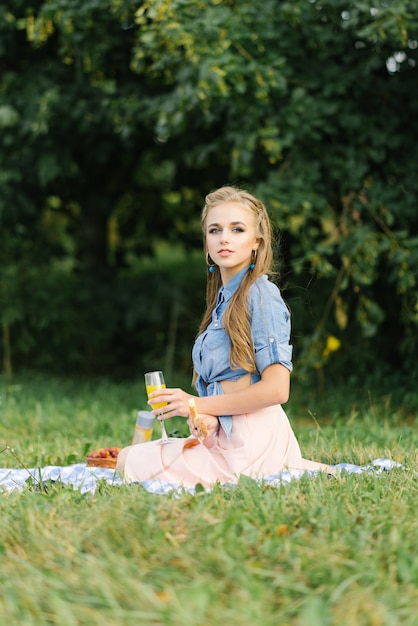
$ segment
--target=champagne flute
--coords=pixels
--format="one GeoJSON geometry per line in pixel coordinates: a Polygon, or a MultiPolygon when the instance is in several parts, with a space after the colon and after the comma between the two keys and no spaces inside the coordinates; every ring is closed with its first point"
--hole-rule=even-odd
{"type": "MultiPolygon", "coordinates": [[[[157,390],[166,388],[164,377],[162,371],[154,371],[152,372],[145,373],[145,382],[148,400],[151,393],[157,390]]],[[[159,442],[160,445],[172,443],[172,440],[168,438],[165,427],[164,420],[158,417],[161,425],[162,435],[161,439],[159,442]]],[[[153,403],[152,406],[153,409],[157,409],[168,404],[165,402],[161,403],[153,403]]]]}

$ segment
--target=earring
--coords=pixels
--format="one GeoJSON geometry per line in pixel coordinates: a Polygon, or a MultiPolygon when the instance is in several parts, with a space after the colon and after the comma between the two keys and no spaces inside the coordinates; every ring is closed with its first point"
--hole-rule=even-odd
{"type": "Polygon", "coordinates": [[[216,267],[209,255],[208,251],[206,254],[206,262],[208,266],[208,270],[212,275],[215,271],[216,267]]]}
{"type": "Polygon", "coordinates": [[[254,270],[257,258],[257,250],[253,250],[252,253],[252,261],[249,268],[250,270],[254,270]]]}

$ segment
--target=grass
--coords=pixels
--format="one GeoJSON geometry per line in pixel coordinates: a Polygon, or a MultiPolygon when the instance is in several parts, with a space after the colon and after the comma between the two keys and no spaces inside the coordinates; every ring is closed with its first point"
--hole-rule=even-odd
{"type": "MultiPolygon", "coordinates": [[[[236,488],[215,487],[210,493],[155,496],[138,486],[112,487],[103,483],[92,496],[55,483],[42,492],[29,485],[24,491],[0,494],[0,607],[1,623],[10,626],[102,626],[160,625],[175,626],[210,626],[226,623],[230,626],[418,626],[418,538],[415,416],[391,405],[390,399],[357,398],[355,402],[336,394],[331,403],[311,401],[307,406],[297,395],[286,407],[305,456],[333,463],[345,461],[363,465],[377,457],[390,457],[406,466],[383,474],[343,474],[335,481],[322,476],[272,488],[244,478],[236,488]]],[[[146,408],[142,383],[115,383],[111,381],[69,381],[24,375],[10,388],[0,385],[0,450],[8,443],[16,456],[7,450],[0,455],[0,466],[12,467],[81,462],[89,450],[106,445],[127,445],[132,437],[136,410],[146,408]]],[[[171,420],[173,429],[183,430],[182,420],[171,420]]]]}

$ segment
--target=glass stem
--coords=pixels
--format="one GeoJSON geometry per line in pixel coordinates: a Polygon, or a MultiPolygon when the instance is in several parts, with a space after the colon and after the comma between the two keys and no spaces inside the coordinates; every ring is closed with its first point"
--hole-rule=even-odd
{"type": "Polygon", "coordinates": [[[162,433],[162,440],[163,442],[168,440],[167,432],[166,431],[165,427],[164,420],[159,420],[161,425],[162,433]]]}

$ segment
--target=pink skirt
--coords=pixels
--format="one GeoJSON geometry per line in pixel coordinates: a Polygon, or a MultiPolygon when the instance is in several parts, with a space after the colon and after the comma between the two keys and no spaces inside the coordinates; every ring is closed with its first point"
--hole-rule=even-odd
{"type": "Polygon", "coordinates": [[[118,460],[118,469],[126,482],[134,482],[154,479],[172,482],[187,487],[193,487],[199,482],[207,488],[215,483],[236,482],[241,474],[251,477],[261,477],[277,473],[283,470],[324,470],[329,469],[325,465],[302,458],[299,446],[286,414],[279,404],[251,413],[234,416],[232,432],[229,441],[221,427],[219,434],[206,438],[203,443],[193,444],[197,441],[193,437],[172,439],[172,444],[160,445],[155,441],[130,446],[121,450],[118,460]]]}

